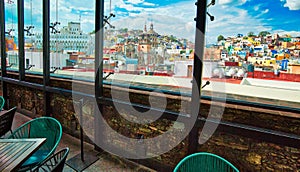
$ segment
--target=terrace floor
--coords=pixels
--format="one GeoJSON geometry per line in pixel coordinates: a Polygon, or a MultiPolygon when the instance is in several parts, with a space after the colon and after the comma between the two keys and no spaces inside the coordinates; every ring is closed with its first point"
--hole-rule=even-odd
{"type": "MultiPolygon", "coordinates": [[[[90,144],[86,143],[84,143],[84,148],[85,152],[92,153],[96,154],[99,158],[96,162],[84,170],[84,171],[91,172],[95,171],[96,172],[154,172],[154,170],[148,168],[132,162],[107,153],[98,153],[94,150],[94,146],[90,144]]],[[[69,147],[70,151],[67,160],[75,156],[76,155],[80,154],[80,140],[68,134],[64,133],[63,134],[62,139],[57,149],[58,150],[59,150],[65,147],[69,147]]],[[[30,120],[30,118],[17,112],[15,116],[12,128],[14,129],[21,125],[29,120],[30,120]]],[[[75,171],[67,165],[65,165],[64,170],[64,172],[71,172],[75,171]]]]}

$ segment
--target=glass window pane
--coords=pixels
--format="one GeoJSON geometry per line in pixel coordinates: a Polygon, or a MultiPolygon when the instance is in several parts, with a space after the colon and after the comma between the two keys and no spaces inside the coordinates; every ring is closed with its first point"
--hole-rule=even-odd
{"type": "Polygon", "coordinates": [[[7,70],[18,71],[19,64],[18,53],[18,32],[17,25],[18,21],[17,14],[17,2],[13,0],[8,0],[10,1],[5,1],[5,12],[6,36],[5,36],[6,41],[7,61],[8,62],[7,65],[8,66],[7,70]]]}
{"type": "MultiPolygon", "coordinates": [[[[299,91],[300,74],[298,69],[299,63],[299,38],[300,34],[298,25],[299,19],[294,16],[299,16],[300,12],[300,7],[286,1],[278,1],[274,2],[253,0],[254,1],[218,1],[215,6],[208,7],[210,15],[215,16],[214,21],[208,21],[206,41],[206,52],[204,58],[204,63],[209,62],[211,67],[206,70],[207,74],[204,79],[210,80],[212,84],[221,82],[225,82],[225,88],[223,92],[227,93],[227,100],[232,99],[242,101],[284,106],[296,108],[300,108],[299,103],[300,99],[299,95],[299,91]]],[[[210,90],[208,88],[202,92],[205,95],[209,95],[210,90]]]]}
{"type": "Polygon", "coordinates": [[[42,31],[43,27],[42,16],[42,1],[32,0],[25,0],[24,3],[24,31],[25,43],[24,47],[25,53],[25,72],[28,73],[33,74],[37,74],[41,75],[43,72],[43,39],[42,31]]]}
{"type": "Polygon", "coordinates": [[[193,69],[193,55],[195,43],[195,25],[194,18],[196,15],[194,2],[182,0],[176,1],[127,1],[123,3],[116,1],[106,1],[105,7],[105,14],[107,18],[107,22],[105,22],[104,49],[104,58],[103,62],[104,68],[104,72],[115,72],[106,81],[115,84],[123,84],[142,89],[153,89],[162,90],[174,93],[182,93],[191,94],[191,84],[193,69]],[[180,11],[176,10],[180,8],[180,11]]]}
{"type": "Polygon", "coordinates": [[[50,36],[50,58],[51,76],[55,76],[79,79],[88,80],[94,80],[94,41],[92,33],[94,32],[95,26],[95,2],[79,1],[73,2],[75,1],[51,0],[51,10],[50,21],[51,25],[50,36]]]}

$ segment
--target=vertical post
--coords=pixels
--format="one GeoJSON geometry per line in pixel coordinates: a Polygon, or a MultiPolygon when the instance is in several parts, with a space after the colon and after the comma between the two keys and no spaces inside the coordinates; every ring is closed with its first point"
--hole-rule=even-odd
{"type": "Polygon", "coordinates": [[[25,61],[24,42],[24,0],[19,0],[17,1],[18,7],[18,41],[19,61],[19,80],[21,81],[25,80],[25,61]]]}
{"type": "MultiPolygon", "coordinates": [[[[1,48],[1,73],[2,77],[6,77],[7,76],[6,63],[6,56],[7,58],[6,50],[5,33],[5,13],[4,0],[0,0],[0,30],[1,48]]],[[[7,99],[7,83],[2,80],[2,96],[3,96],[6,101],[7,99]]],[[[4,107],[4,108],[8,108],[6,103],[4,107]]]]}
{"type": "Polygon", "coordinates": [[[103,21],[104,11],[104,0],[96,0],[96,12],[95,24],[96,22],[95,29],[95,91],[96,97],[100,97],[103,96],[103,62],[102,64],[103,58],[103,31],[104,23],[103,25],[104,19],[103,21]]]}
{"type": "MultiPolygon", "coordinates": [[[[98,98],[102,98],[103,96],[103,44],[103,40],[104,12],[104,0],[96,0],[95,19],[95,87],[95,94],[96,104],[94,105],[95,111],[94,109],[95,121],[95,143],[99,145],[101,142],[103,138],[103,130],[102,125],[103,121],[101,121],[100,116],[103,112],[103,105],[99,103],[98,102],[98,98]]],[[[97,150],[100,147],[96,147],[97,150]]]]}
{"type": "MultiPolygon", "coordinates": [[[[202,77],[203,63],[204,45],[205,41],[206,16],[207,0],[198,0],[195,5],[197,6],[197,17],[195,18],[196,22],[196,29],[195,48],[193,78],[192,93],[191,106],[192,108],[191,115],[199,116],[198,115],[200,107],[201,87],[202,82],[201,81],[202,77]]],[[[197,151],[199,132],[199,125],[197,125],[197,119],[196,122],[189,135],[189,141],[188,154],[191,154],[196,152],[197,151]]]]}
{"type": "Polygon", "coordinates": [[[46,90],[46,86],[49,86],[50,80],[50,43],[49,45],[50,39],[50,24],[49,26],[50,20],[50,0],[43,0],[43,73],[44,99],[44,115],[46,116],[50,116],[50,99],[49,94],[46,90]]]}
{"type": "Polygon", "coordinates": [[[84,147],[83,143],[84,145],[83,141],[84,137],[83,139],[83,127],[82,129],[83,121],[83,116],[82,118],[83,114],[82,110],[83,106],[83,99],[80,99],[79,101],[80,115],[79,113],[80,117],[80,131],[81,147],[81,159],[83,163],[84,161],[84,154],[83,145],[84,147]]]}

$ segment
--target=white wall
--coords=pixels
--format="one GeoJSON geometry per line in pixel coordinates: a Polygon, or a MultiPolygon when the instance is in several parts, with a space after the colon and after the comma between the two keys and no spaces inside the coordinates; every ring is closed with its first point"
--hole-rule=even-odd
{"type": "MultiPolygon", "coordinates": [[[[27,51],[29,52],[25,52],[25,59],[29,59],[29,64],[34,65],[35,65],[34,68],[42,69],[43,67],[43,53],[41,52],[33,52],[27,51]]],[[[69,59],[69,55],[68,54],[54,53],[50,53],[50,67],[58,67],[62,68],[62,67],[66,66],[66,59],[69,59]]]]}
{"type": "MultiPolygon", "coordinates": [[[[175,76],[182,77],[186,77],[188,72],[188,65],[192,65],[193,66],[194,61],[192,60],[188,60],[190,61],[175,61],[175,65],[174,70],[175,76]]],[[[203,70],[202,77],[205,78],[210,78],[212,77],[212,73],[215,68],[217,68],[218,64],[218,62],[212,61],[204,61],[203,64],[203,70]]]]}

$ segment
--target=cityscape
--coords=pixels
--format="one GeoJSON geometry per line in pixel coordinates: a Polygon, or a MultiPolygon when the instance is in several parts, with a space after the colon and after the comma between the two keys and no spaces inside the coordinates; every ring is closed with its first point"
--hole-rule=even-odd
{"type": "MultiPolygon", "coordinates": [[[[300,62],[299,58],[300,50],[300,36],[293,37],[287,34],[281,35],[264,31],[256,34],[252,32],[247,33],[247,35],[237,34],[233,37],[225,37],[219,34],[216,44],[206,45],[203,59],[205,68],[203,74],[203,78],[233,78],[241,80],[245,77],[250,76],[262,79],[269,79],[293,81],[300,81],[300,79],[297,74],[300,74],[300,62]],[[253,75],[255,70],[256,75],[253,75]]],[[[195,46],[193,42],[183,38],[178,38],[173,35],[161,35],[155,31],[154,23],[150,23],[149,26],[145,24],[143,29],[128,30],[128,28],[116,29],[106,29],[104,35],[103,62],[104,68],[104,72],[108,72],[141,75],[166,76],[173,77],[191,78],[192,76],[194,53],[195,46]]],[[[80,22],[69,22],[67,26],[63,26],[59,33],[51,34],[50,48],[51,52],[51,67],[63,71],[91,71],[94,67],[94,51],[95,33],[83,33],[80,22]]],[[[42,71],[42,33],[37,33],[26,40],[25,46],[26,54],[26,67],[31,66],[33,71],[42,71]]],[[[7,37],[8,66],[14,67],[18,67],[17,52],[17,41],[16,37],[7,37]]]]}
{"type": "Polygon", "coordinates": [[[300,1],[288,0],[259,1],[255,0],[209,0],[205,1],[185,0],[109,0],[99,1],[49,0],[5,0],[0,2],[1,57],[0,124],[8,125],[1,131],[0,154],[5,158],[0,163],[0,171],[15,171],[24,167],[24,170],[42,168],[58,156],[59,171],[174,171],[189,171],[188,168],[195,167],[195,171],[201,169],[215,171],[246,171],[298,171],[300,167],[300,93],[300,16],[300,1]],[[47,147],[50,142],[55,144],[47,156],[43,144],[47,147]],[[18,152],[29,141],[37,142],[28,148],[18,152]],[[32,160],[36,161],[28,167],[28,163],[32,160]],[[41,159],[35,158],[43,154],[41,159]]]}
{"type": "MultiPolygon", "coordinates": [[[[192,1],[160,2],[147,3],[143,1],[135,2],[128,1],[120,2],[105,1],[106,7],[104,19],[103,73],[115,74],[105,77],[106,80],[116,82],[120,81],[127,82],[134,77],[134,82],[153,85],[162,85],[191,88],[190,81],[192,77],[195,45],[195,29],[191,29],[194,25],[187,19],[194,15],[190,8],[192,1]],[[183,13],[173,17],[174,9],[181,7],[183,13]],[[131,10],[135,10],[137,15],[130,15],[131,10]],[[155,10],[155,14],[150,11],[155,10]]],[[[249,85],[249,78],[256,79],[292,82],[299,82],[300,67],[299,63],[300,35],[296,27],[292,27],[296,20],[292,20],[286,25],[279,23],[284,23],[283,19],[288,18],[298,13],[298,5],[283,1],[275,3],[273,7],[265,3],[242,1],[237,2],[220,0],[209,12],[208,19],[215,19],[207,22],[207,33],[205,39],[206,44],[204,49],[202,79],[206,80],[236,84],[244,84],[249,85]],[[280,11],[286,14],[280,18],[275,10],[275,6],[280,6],[280,11]],[[233,7],[234,12],[227,9],[228,5],[233,7]],[[274,17],[278,16],[276,20],[270,17],[271,12],[274,17]],[[237,12],[236,20],[231,20],[237,12]],[[245,9],[248,15],[244,16],[245,9]],[[224,14],[220,14],[221,8],[224,14]],[[243,21],[241,24],[237,20],[243,21]]],[[[94,80],[95,38],[94,23],[91,23],[93,15],[92,4],[78,3],[82,6],[82,10],[75,10],[75,5],[69,1],[61,2],[56,0],[51,2],[54,7],[51,12],[51,20],[56,22],[50,23],[50,63],[52,75],[89,80],[94,80]],[[72,9],[67,20],[61,17],[65,13],[58,10],[64,6],[72,9]]],[[[42,55],[43,49],[42,40],[41,23],[36,22],[41,16],[33,14],[41,3],[30,0],[25,4],[28,21],[25,27],[25,63],[27,72],[42,73],[42,55]]],[[[16,4],[12,1],[7,1],[6,18],[7,33],[6,37],[7,47],[7,66],[12,70],[18,68],[18,45],[17,32],[14,28],[16,24],[16,4]]]]}

